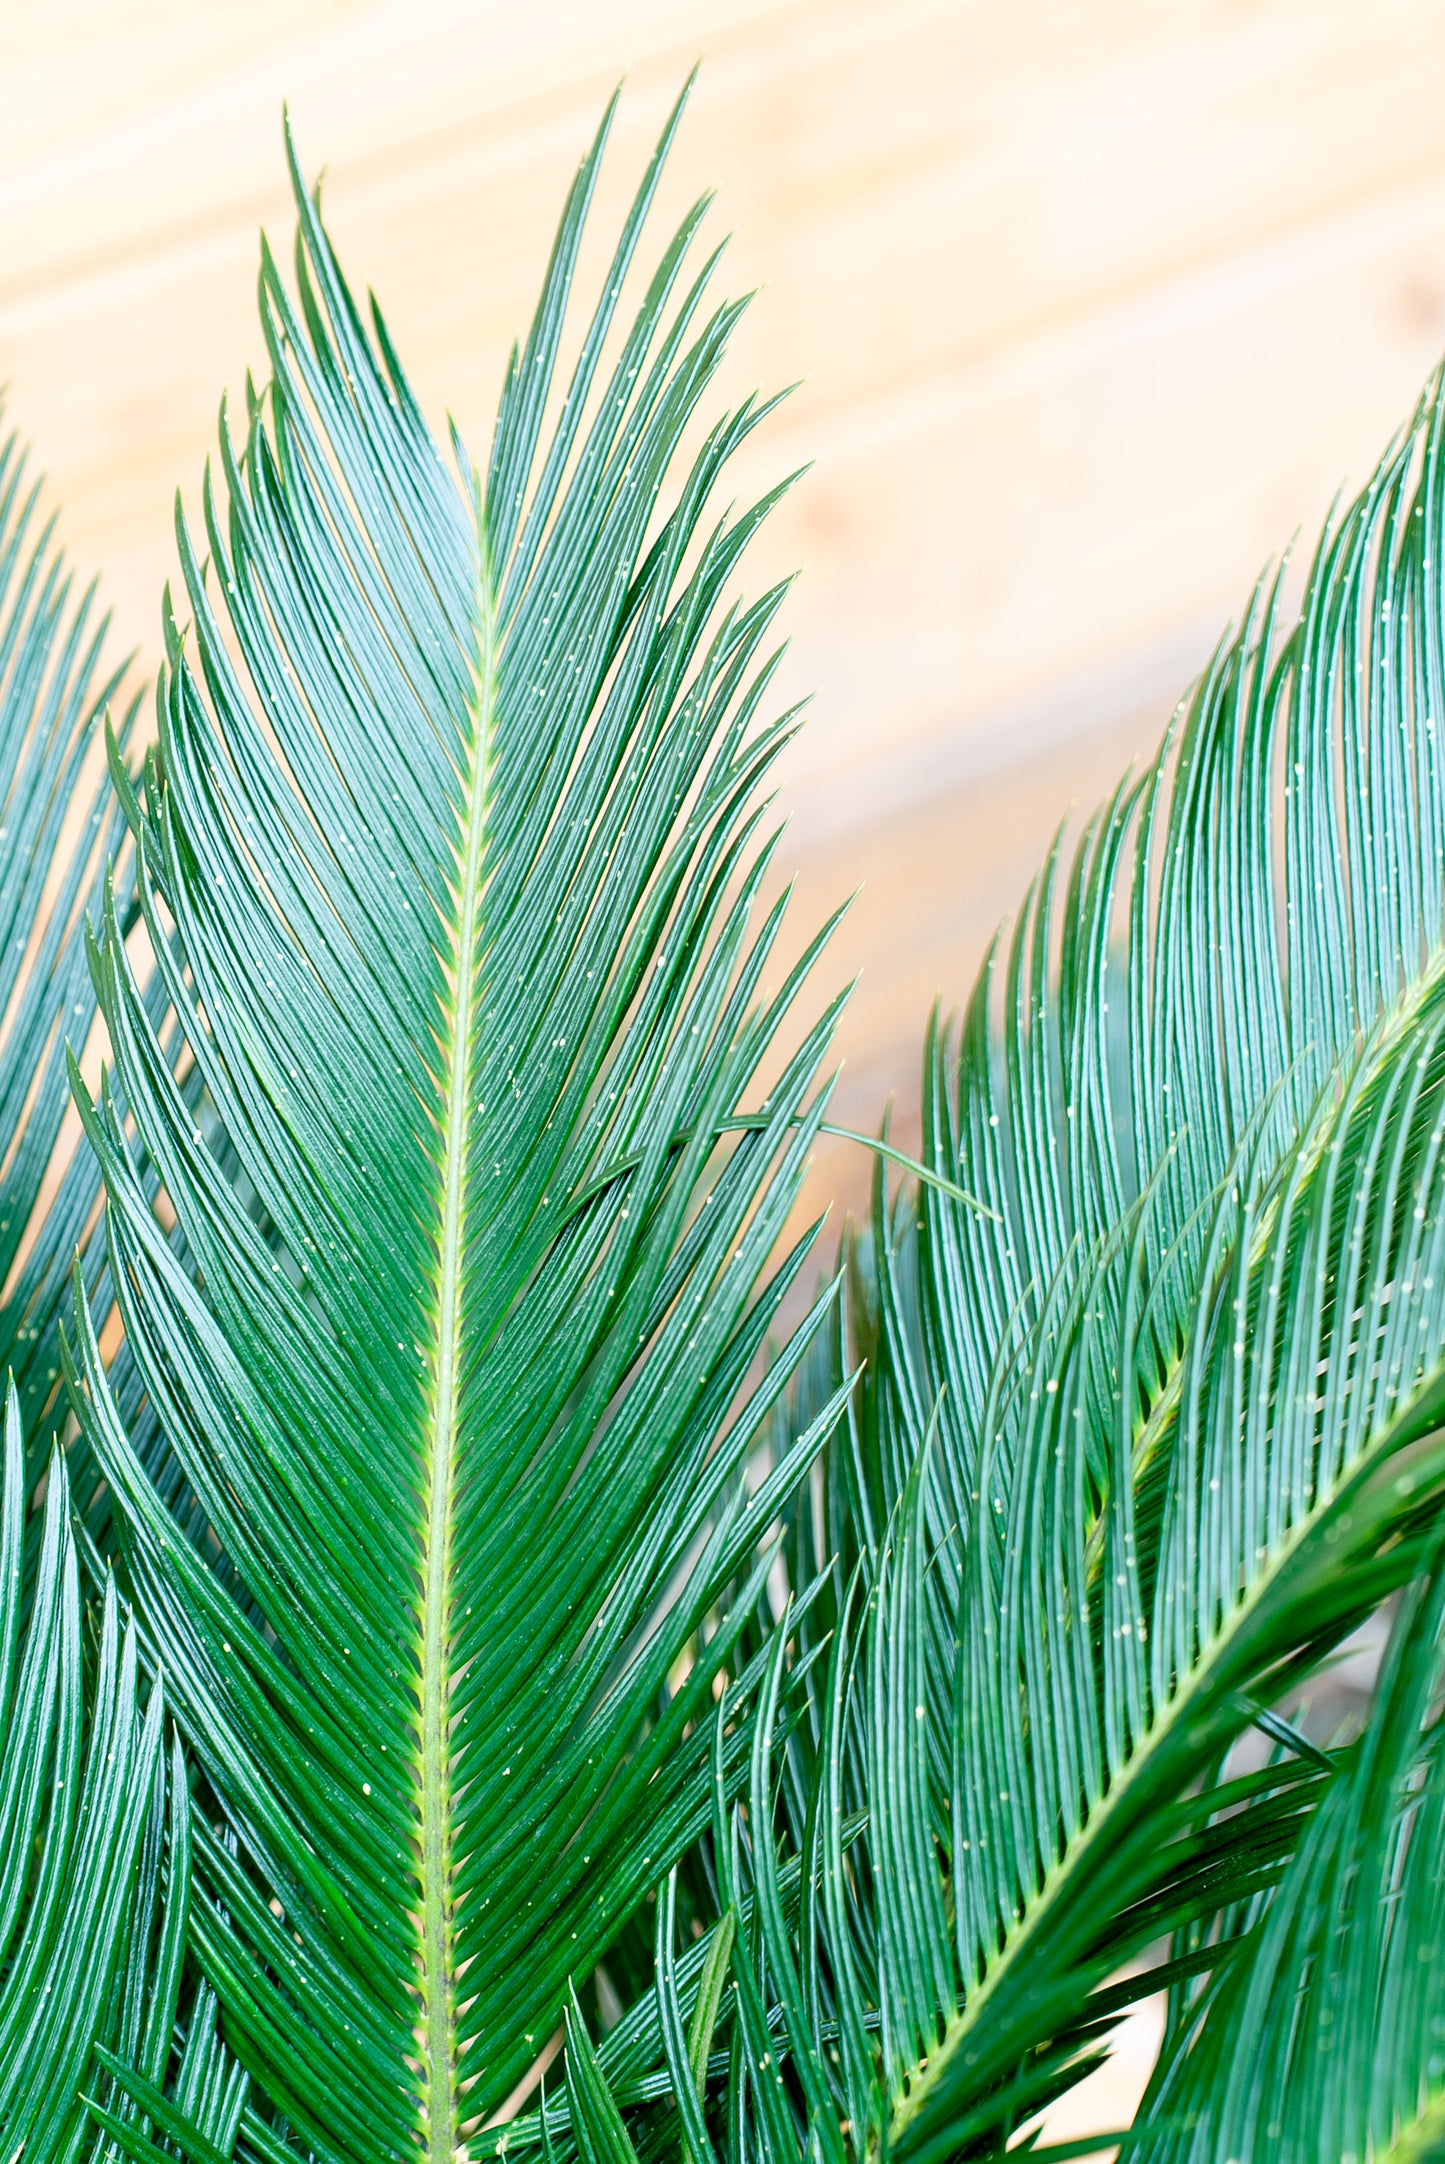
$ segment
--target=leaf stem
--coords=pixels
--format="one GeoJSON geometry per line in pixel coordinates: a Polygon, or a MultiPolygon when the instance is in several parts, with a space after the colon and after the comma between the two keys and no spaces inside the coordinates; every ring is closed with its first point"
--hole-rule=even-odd
{"type": "Polygon", "coordinates": [[[481,651],[471,770],[467,778],[466,826],[458,877],[451,1026],[442,1039],[446,1096],[430,1452],[427,1474],[427,1529],[422,1597],[421,1749],[420,1786],[422,1916],[419,1956],[425,2062],[424,2113],[428,2164],[452,2164],[458,2146],[458,2100],[452,1899],[452,1819],[450,1731],[452,1527],[468,1152],[468,1103],[476,1014],[477,948],[486,825],[489,741],[495,700],[494,619],[490,569],[483,537],[480,569],[481,651]]]}

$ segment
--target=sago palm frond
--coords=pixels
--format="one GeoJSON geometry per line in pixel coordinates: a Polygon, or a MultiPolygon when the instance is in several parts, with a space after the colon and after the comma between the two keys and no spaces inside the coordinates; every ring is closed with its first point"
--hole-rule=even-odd
{"type": "Polygon", "coordinates": [[[139,2065],[163,2068],[168,2060],[184,1945],[186,1785],[178,1760],[171,1768],[169,1824],[160,1691],[143,1711],[138,1701],[136,1636],[132,1625],[122,1635],[113,1587],[105,1590],[98,1645],[87,1651],[65,1463],[53,1454],[32,1586],[24,1599],[26,1528],[25,1461],[17,1393],[11,1384],[6,1409],[0,1489],[0,2125],[5,2163],[58,2164],[88,2151],[95,2135],[79,2093],[86,2078],[105,2085],[92,2055],[108,2045],[139,2065]]]}
{"type": "Polygon", "coordinates": [[[569,292],[602,138],[578,172],[532,330],[509,372],[485,480],[441,455],[376,313],[365,324],[299,175],[295,293],[265,255],[260,305],[273,375],[204,500],[211,577],[179,526],[192,633],[169,626],[157,755],[130,807],[144,919],[184,1049],[178,1062],[110,917],[95,962],[117,1079],[167,1210],[158,1216],[127,1127],[106,1092],[85,1116],[104,1170],[111,1265],[131,1359],[174,1469],[157,1486],[116,1412],[83,1300],[76,1305],[83,1428],[113,1487],[127,1571],[203,1780],[190,1933],[229,2040],[275,2112],[321,2157],[450,2159],[536,2058],[578,1979],[703,1820],[713,1680],[740,1628],[715,1603],[736,1575],[750,1616],[769,1560],[758,1544],[814,1455],[833,1407],[749,1490],[742,1469],[824,1311],[817,1307],[759,1381],[760,1353],[811,1240],[771,1268],[821,1106],[814,1081],[831,1020],[783,1034],[818,942],[768,992],[782,905],[756,918],[769,852],[755,792],[790,724],[760,721],[778,593],[727,605],[734,566],[772,498],[736,514],[708,509],[719,474],[768,408],[749,401],[707,431],[671,480],[739,309],[702,309],[708,273],[685,268],[703,206],[688,215],[625,328],[614,319],[672,125],[638,195],[569,376],[560,363],[569,292]]]}
{"type": "MultiPolygon", "coordinates": [[[[18,435],[0,441],[0,1365],[9,1375],[0,1476],[0,2156],[47,2162],[87,2151],[95,2135],[76,2092],[86,2077],[105,2085],[91,2054],[109,2044],[133,2056],[167,2056],[183,1948],[185,1900],[167,1830],[167,1776],[160,1752],[161,1695],[144,1715],[137,1702],[135,1633],[121,1633],[114,1591],[104,1588],[98,1644],[89,1642],[71,1526],[72,1471],[53,1449],[60,1364],[59,1329],[77,1243],[87,1246],[86,1284],[103,1297],[102,1257],[91,1233],[101,1185],[94,1156],[61,1140],[69,1099],[65,1054],[86,1044],[97,1012],[85,947],[86,912],[99,905],[108,856],[124,829],[96,758],[100,719],[122,673],[105,661],[106,622],[96,614],[94,586],[78,597],[18,435]],[[157,1922],[163,1887],[168,1929],[157,1922]],[[44,1509],[29,1508],[40,1484],[44,1509]]],[[[80,1463],[75,1502],[105,1518],[91,1467],[80,1463]]],[[[171,1786],[171,1819],[185,1796],[171,1786]]]]}
{"type": "Polygon", "coordinates": [[[986,970],[951,1081],[940,1040],[929,1053],[924,1156],[995,1209],[965,1213],[931,1190],[878,1232],[856,1494],[860,1542],[914,1478],[922,1629],[912,1775],[903,1770],[907,1684],[874,1661],[869,1722],[895,1739],[868,1771],[886,2140],[900,2155],[941,2156],[979,2119],[991,2084],[1015,2122],[1098,1984],[1147,1943],[1278,1861],[1310,1754],[1288,1757],[1224,1818],[1203,1810],[1228,1742],[1414,1566],[1445,1467],[1429,1437],[1445,1401],[1445,1274],[1440,1183],[1445,672],[1439,571],[1445,516],[1445,408],[1437,378],[1408,432],[1318,550],[1298,623],[1281,639],[1276,580],[1204,676],[1160,762],[1118,794],[1085,836],[1069,877],[1056,944],[1053,860],[1014,938],[996,1020],[986,970]]]}
{"type": "MultiPolygon", "coordinates": [[[[736,313],[687,268],[703,205],[688,216],[627,322],[620,306],[675,115],[629,215],[595,313],[571,335],[568,303],[606,124],[570,195],[535,321],[508,374],[485,480],[428,433],[379,315],[357,307],[298,172],[295,281],[263,255],[260,307],[272,374],[203,495],[204,551],[178,526],[190,631],[168,618],[158,746],[139,781],[113,762],[154,969],[139,976],[115,891],[91,959],[114,1062],[96,1103],[74,1078],[89,1140],[12,1296],[44,1348],[60,1251],[84,1233],[100,1164],[107,1250],[77,1270],[72,1381],[92,1525],[116,1554],[190,1757],[161,1772],[158,1683],[144,1724],[108,1594],[95,1729],[149,1755],[98,1865],[90,1817],[72,1871],[99,1894],[54,1908],[40,1813],[11,1861],[21,1933],[0,1983],[45,2023],[51,1927],[62,2003],[83,2008],[56,2072],[11,2071],[54,2151],[376,2164],[521,2150],[621,2164],[994,2157],[1089,2064],[1130,1996],[1170,1983],[1177,2017],[1139,2140],[1189,2157],[1326,2143],[1420,2152],[1442,2111],[1431,2052],[1441,1504],[1445,1480],[1445,402],[1439,379],[1364,494],[1328,529],[1288,628],[1281,577],[1261,586],[1151,763],[1043,873],[954,1038],[935,1027],[926,1050],[923,1183],[878,1202],[846,1276],[770,1351],[813,1237],[785,1246],[830,1027],[788,1021],[822,940],[784,968],[758,789],[792,722],[765,720],[778,592],[730,603],[737,560],[770,504],[713,512],[716,484],[767,405],[698,424],[736,313]],[[1365,1613],[1406,1587],[1380,1708],[1352,1751],[1321,1752],[1284,1717],[1289,1695],[1365,1613]],[[605,1954],[635,2002],[594,2048],[577,1993],[605,1954]],[[126,1341],[107,1375],[96,1328],[113,1294],[126,1341]],[[1230,1755],[1251,1723],[1276,1746],[1254,1772],[1230,1755]],[[1116,1974],[1168,1940],[1147,1978],[1116,1974]]],[[[32,813],[13,937],[50,964],[9,987],[26,1220],[57,1128],[60,1052],[92,857],[76,855],[50,918],[36,914],[59,827],[32,813]]],[[[92,713],[83,664],[63,662],[58,708],[17,668],[16,741],[46,747],[16,803],[60,803],[92,713]]],[[[64,1623],[65,1485],[53,1464],[30,1646],[64,1623]]],[[[20,593],[12,649],[64,612],[20,593]]],[[[26,1729],[2,1775],[39,1810],[26,1729]]],[[[59,1664],[55,1702],[78,1737],[80,1668],[59,1664]]],[[[5,1536],[20,1557],[20,1472],[5,1536]]]]}
{"type": "MultiPolygon", "coordinates": [[[[809,2142],[838,2159],[875,2146],[897,2156],[984,2154],[1088,2064],[1102,2024],[1151,1978],[1107,1990],[1108,1977],[1159,1939],[1266,1889],[1291,1851],[1329,1768],[1305,1748],[1245,1777],[1218,1770],[1231,1741],[1419,1561],[1433,1534],[1445,1458],[1437,1435],[1445,1405],[1444,1011],[1434,1006],[1382,1068],[1361,1060],[1339,1104],[1320,1111],[1283,1188],[1222,1202],[1217,1229],[1242,1266],[1211,1273],[1190,1331],[1184,1409],[1166,1466],[1115,1467],[1098,1506],[1077,1436],[1098,1355],[1099,1274],[1093,1273],[1016,1379],[1023,1415],[1000,1430],[1013,1447],[1006,1463],[991,1453],[965,1540],[936,1534],[939,1439],[931,1437],[897,1503],[871,1572],[843,1602],[809,1737],[795,1726],[765,1755],[776,1700],[765,1693],[746,1823],[719,1808],[716,1873],[728,1907],[754,1921],[733,1952],[744,2059],[724,2093],[735,2144],[781,2159],[809,2142]],[[1234,1355],[1238,1311],[1249,1315],[1243,1358],[1234,1355]]],[[[1151,1981],[1212,1966],[1232,1951],[1208,1935],[1151,1981]]]]}
{"type": "MultiPolygon", "coordinates": [[[[989,1207],[970,1211],[929,1188],[878,1214],[823,1397],[859,1354],[868,1367],[830,1456],[821,1513],[799,1512],[798,1586],[834,1551],[834,1584],[798,1627],[808,1715],[769,1742],[774,1699],[765,1691],[746,1822],[719,1795],[712,1864],[719,1903],[740,1917],[730,2062],[710,2104],[713,2138],[731,2154],[986,2155],[1087,2065],[1113,2013],[1150,1980],[1111,1986],[1110,1975],[1172,1932],[1181,1950],[1153,1981],[1227,1961],[1212,1919],[1266,1890],[1291,1854],[1331,1768],[1271,1707],[1428,1553],[1445,1477],[1445,1039],[1445,773],[1440,544],[1445,525],[1445,408],[1437,380],[1406,437],[1320,547],[1299,623],[1281,639],[1277,583],[1220,651],[1158,763],[1121,791],[1084,837],[1059,910],[1056,851],[1013,939],[998,1009],[992,964],[969,1011],[956,1072],[935,1035],[926,1073],[925,1161],[989,1207]],[[1259,1774],[1230,1776],[1229,1746],[1255,1720],[1289,1746],[1259,1774]]],[[[604,2045],[599,2062],[622,2106],[664,2093],[655,2070],[687,2011],[604,2045]]]]}

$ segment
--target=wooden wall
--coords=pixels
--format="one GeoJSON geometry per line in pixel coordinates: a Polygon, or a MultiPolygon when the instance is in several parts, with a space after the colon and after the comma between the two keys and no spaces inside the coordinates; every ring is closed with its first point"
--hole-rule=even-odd
{"type": "MultiPolygon", "coordinates": [[[[784,860],[810,913],[861,885],[835,967],[863,972],[845,1029],[840,1116],[871,1124],[891,1090],[907,1135],[921,1022],[935,994],[954,1004],[1068,804],[1091,804],[1130,755],[1144,751],[1266,555],[1317,521],[1340,480],[1363,477],[1445,340],[1445,17],[1428,0],[514,0],[250,0],[9,0],[0,14],[0,374],[52,477],[76,558],[102,572],[125,638],[153,663],[174,487],[194,498],[223,385],[237,392],[258,349],[252,323],[258,225],[287,235],[279,109],[288,96],[304,159],[327,167],[328,213],[354,276],[377,287],[425,401],[482,447],[508,339],[526,317],[565,180],[614,80],[629,77],[606,194],[615,208],[688,65],[706,63],[674,168],[671,203],[717,181],[735,283],[766,286],[740,342],[734,384],[807,380],[740,477],[754,483],[809,457],[816,469],[775,522],[756,575],[800,562],[787,687],[817,689],[813,722],[786,766],[784,860]]],[[[816,1167],[815,1193],[857,1201],[864,1168],[836,1147],[816,1167]]]]}
{"type": "MultiPolygon", "coordinates": [[[[527,316],[560,193],[609,87],[628,75],[603,212],[618,203],[687,66],[705,63],[673,172],[672,204],[716,181],[734,285],[765,286],[741,339],[733,383],[805,384],[747,461],[743,482],[816,461],[764,546],[757,574],[800,563],[787,688],[817,690],[813,720],[786,767],[787,859],[808,912],[862,887],[837,949],[836,972],[863,971],[845,1029],[841,1116],[870,1123],[893,1091],[906,1129],[922,1018],[935,994],[954,1005],[1067,805],[1092,803],[1127,757],[1145,749],[1265,556],[1319,517],[1340,480],[1363,477],[1445,340],[1445,24],[1430,0],[596,0],[249,0],[245,10],[187,0],[12,0],[0,14],[6,118],[0,145],[0,375],[55,484],[76,558],[102,572],[125,638],[153,660],[176,484],[194,499],[220,396],[258,356],[252,317],[258,226],[288,237],[279,112],[288,97],[304,160],[326,168],[328,212],[354,276],[377,287],[425,400],[482,447],[509,336],[527,316]]],[[[842,1150],[820,1166],[818,1188],[857,1198],[862,1170],[842,1150]]]]}

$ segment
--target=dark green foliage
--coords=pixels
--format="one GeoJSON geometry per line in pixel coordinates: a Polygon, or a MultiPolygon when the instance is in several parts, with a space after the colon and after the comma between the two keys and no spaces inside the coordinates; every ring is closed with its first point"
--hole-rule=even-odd
{"type": "Polygon", "coordinates": [[[1191,698],[1158,765],[1122,789],[1083,837],[1058,911],[1056,856],[1024,914],[1004,967],[987,969],[964,1027],[957,1073],[936,1035],[925,1074],[925,1157],[998,1213],[966,1212],[929,1190],[879,1218],[855,1313],[871,1366],[859,1403],[854,1516],[895,1532],[866,1555],[888,1658],[872,1662],[868,1732],[881,1739],[869,1796],[877,1903],[884,2101],[890,2147],[932,2158],[977,2129],[990,2086],[1015,2124],[1098,1988],[1130,1955],[1270,1878],[1319,1771],[1307,1756],[1282,1762],[1243,1792],[1209,1787],[1232,1737],[1415,1567],[1445,1469],[1433,1436],[1445,1394],[1445,1215],[1440,1208],[1442,850],[1445,780],[1435,716],[1445,714],[1438,573],[1445,508],[1445,407],[1433,384],[1410,431],[1319,550],[1298,625],[1280,634],[1278,585],[1262,592],[1191,698]],[[925,1710],[909,1748],[909,1692],[925,1710]]]}

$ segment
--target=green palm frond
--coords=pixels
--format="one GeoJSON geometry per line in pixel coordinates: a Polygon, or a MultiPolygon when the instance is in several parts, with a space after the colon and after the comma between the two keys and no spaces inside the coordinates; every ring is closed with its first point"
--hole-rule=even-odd
{"type": "MultiPolygon", "coordinates": [[[[1428,1554],[1445,1480],[1445,1048],[1445,779],[1439,736],[1445,689],[1438,564],[1445,519],[1445,401],[1437,378],[1410,430],[1319,549],[1298,625],[1281,634],[1279,582],[1261,593],[1198,687],[1160,761],[1121,789],[1084,836],[1061,899],[1056,849],[1000,969],[989,964],[964,1026],[956,1072],[937,1032],[926,1065],[925,1162],[994,1213],[966,1209],[929,1187],[883,1208],[852,1270],[851,1326],[799,1402],[824,1403],[858,1356],[868,1367],[829,1453],[821,1510],[799,1510],[789,1559],[799,1587],[833,1554],[833,1581],[794,1628],[807,1713],[771,1737],[775,1704],[764,1690],[746,1825],[719,1795],[711,1858],[719,1905],[752,1918],[736,1947],[731,2053],[709,2106],[728,2154],[987,2155],[1093,2061],[1111,2019],[1131,1995],[1228,1959],[1215,1925],[1274,1884],[1329,1780],[1329,1763],[1268,1710],[1428,1554]],[[1229,1773],[1230,1744],[1256,1718],[1293,1745],[1249,1777],[1229,1773]],[[1173,1933],[1178,1955],[1147,1978],[1113,1985],[1113,1973],[1173,1933]]],[[[661,2094],[656,2072],[686,2010],[603,2043],[598,2060],[624,2110],[661,2094]]]]}
{"type": "Polygon", "coordinates": [[[1281,637],[1279,580],[1263,590],[1196,690],[1159,762],[1120,790],[1083,837],[1060,905],[1057,849],[1025,911],[1004,969],[986,968],[963,1031],[956,1077],[937,1034],[927,1058],[924,1159],[996,1209],[992,1220],[926,1190],[875,1224],[872,1274],[854,1314],[869,1364],[854,1451],[839,1460],[869,1575],[886,1584],[878,1530],[916,1479],[924,1684],[876,1673],[866,1719],[902,1741],[910,1711],[931,1739],[911,1779],[877,1753],[868,1777],[882,2046],[881,2132],[900,2155],[940,2157],[973,2130],[1017,2121],[1110,1972],[1155,1938],[1276,1871],[1314,1773],[1307,1756],[1273,1769],[1227,1823],[1203,1810],[1230,1738],[1412,1569],[1443,1470],[1428,1436],[1445,1393],[1445,1285],[1439,1243],[1445,680],[1438,570],[1445,513],[1445,406],[1437,378],[1409,430],[1318,550],[1298,624],[1281,637]]]}
{"type": "Polygon", "coordinates": [[[566,304],[603,138],[578,172],[531,334],[509,370],[485,484],[443,460],[376,314],[365,324],[298,173],[295,295],[265,254],[260,306],[273,376],[204,501],[211,579],[179,526],[192,633],[169,626],[157,756],[128,802],[157,977],[185,1042],[179,1060],[110,915],[94,962],[118,1080],[145,1166],[107,1089],[84,1116],[104,1170],[111,1266],[134,1371],[175,1468],[157,1485],[114,1402],[81,1300],[74,1377],[85,1435],[113,1484],[128,1574],[206,1788],[194,1836],[193,1946],[222,2003],[224,2033],[274,2111],[325,2157],[449,2159],[527,2070],[581,1979],[705,1815],[712,1682],[742,1628],[716,1605],[737,1578],[739,1618],[753,1614],[769,1559],[758,1547],[837,1414],[827,1404],[752,1491],[743,1469],[827,1307],[814,1308],[771,1367],[758,1362],[812,1236],[771,1267],[823,1103],[814,1083],[832,1017],[785,1034],[819,941],[764,994],[782,913],[755,907],[770,853],[755,792],[791,722],[759,722],[780,589],[745,607],[724,602],[738,558],[773,498],[735,514],[708,509],[722,468],[769,408],[750,401],[698,436],[694,425],[739,307],[702,308],[709,269],[685,271],[703,206],[689,215],[625,327],[615,313],[674,122],[647,173],[569,377],[560,364],[566,304]]]}
{"type": "Polygon", "coordinates": [[[1445,2079],[1439,2041],[1445,2012],[1445,1873],[1445,1773],[1440,1715],[1445,1576],[1438,1565],[1402,1598],[1366,1730],[1328,1791],[1284,1877],[1218,1988],[1191,1997],[1143,2105],[1129,2152],[1152,2161],[1269,2156],[1287,2164],[1333,2156],[1399,2164],[1437,2154],[1445,2125],[1445,2079]]]}
{"type": "Polygon", "coordinates": [[[34,1475],[42,1469],[49,1440],[44,1425],[60,1379],[58,1325],[67,1299],[71,1260],[95,1210],[100,1180],[89,1151],[79,1150],[54,1180],[57,1146],[69,1102],[65,1047],[83,1047],[97,1011],[85,954],[85,913],[99,904],[108,853],[123,831],[102,776],[87,772],[102,714],[122,674],[104,661],[105,620],[97,618],[93,586],[80,597],[54,539],[54,520],[41,520],[41,485],[29,477],[26,447],[12,431],[0,439],[0,1369],[14,1374],[34,1475]]]}
{"type": "Polygon", "coordinates": [[[169,2055],[185,1919],[185,1870],[177,1867],[177,1813],[183,1828],[187,1802],[184,1774],[172,1766],[170,1829],[159,1690],[143,1713],[138,1699],[135,1627],[121,1631],[114,1588],[107,1586],[90,1679],[65,1462],[52,1455],[33,1584],[25,1599],[25,1462],[18,1398],[12,1381],[6,1410],[0,1502],[0,2119],[5,2157],[40,2164],[80,2156],[94,2136],[78,2092],[97,2049],[108,2045],[163,2068],[169,2055]]]}

